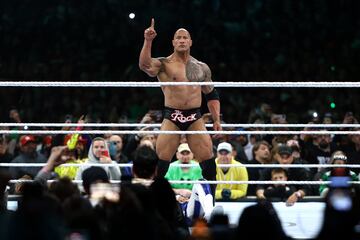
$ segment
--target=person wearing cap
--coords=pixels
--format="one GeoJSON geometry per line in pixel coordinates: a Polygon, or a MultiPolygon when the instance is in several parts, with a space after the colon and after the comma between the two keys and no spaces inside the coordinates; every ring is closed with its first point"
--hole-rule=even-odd
{"type": "Polygon", "coordinates": [[[66,177],[70,179],[70,180],[74,180],[80,165],[83,162],[79,160],[76,160],[74,150],[69,150],[67,146],[54,146],[52,148],[50,156],[49,155],[46,165],[36,174],[35,180],[48,180],[58,178],[62,178],[66,177]],[[64,166],[61,164],[78,164],[78,166],[64,166]]]}
{"type": "MultiPolygon", "coordinates": [[[[203,178],[199,164],[199,163],[194,160],[194,155],[191,151],[189,146],[186,142],[179,145],[177,150],[176,155],[177,160],[175,162],[171,163],[169,168],[165,176],[166,180],[198,180],[203,178]],[[191,167],[179,167],[178,164],[194,164],[197,166],[191,167]]],[[[193,188],[193,184],[181,183],[173,183],[171,185],[174,190],[175,194],[188,198],[190,197],[192,188],[193,188]]]]}
{"type": "MultiPolygon", "coordinates": [[[[80,164],[87,162],[87,147],[86,147],[88,140],[85,136],[79,134],[78,132],[74,134],[69,134],[65,136],[64,140],[64,144],[66,148],[61,156],[62,160],[58,166],[54,166],[54,171],[58,177],[67,177],[74,181],[77,174],[80,164]],[[79,166],[62,166],[63,163],[70,164],[79,164],[79,166]]],[[[82,130],[83,127],[81,125],[84,123],[83,116],[81,116],[78,122],[79,125],[77,126],[76,130],[82,130]]]]}
{"type": "MultiPolygon", "coordinates": [[[[201,216],[209,220],[211,214],[214,207],[213,200],[209,184],[193,184],[180,183],[176,184],[171,184],[176,196],[176,199],[179,203],[189,224],[192,220],[201,216]]],[[[198,163],[194,160],[194,156],[187,143],[181,143],[178,148],[176,154],[177,160],[171,164],[165,176],[166,179],[171,180],[199,180],[203,179],[202,171],[198,163]],[[196,166],[190,167],[183,167],[177,166],[180,164],[193,164],[196,166]]]]}
{"type": "MultiPolygon", "coordinates": [[[[214,207],[213,196],[212,196],[209,184],[201,184],[198,183],[190,185],[186,184],[178,186],[183,188],[177,189],[172,186],[174,193],[175,193],[177,202],[178,202],[183,215],[186,219],[186,222],[191,226],[192,221],[200,217],[209,220],[214,207]]],[[[133,164],[133,175],[132,184],[141,184],[149,187],[153,182],[153,180],[156,176],[158,157],[153,149],[145,145],[138,148],[135,152],[133,164]]],[[[197,162],[193,160],[193,155],[189,147],[186,143],[184,143],[179,145],[177,153],[179,159],[170,166],[166,175],[167,180],[197,180],[202,179],[201,170],[199,166],[184,168],[175,165],[182,163],[185,164],[197,164],[197,162]],[[188,175],[192,170],[194,172],[188,175]],[[186,172],[181,172],[185,169],[186,172]]]]}
{"type": "MultiPolygon", "coordinates": [[[[215,194],[216,199],[226,200],[233,199],[238,199],[242,197],[246,196],[248,184],[218,184],[216,188],[216,196],[215,194]]],[[[221,167],[217,166],[217,173],[216,177],[217,181],[248,181],[248,175],[247,170],[244,166],[239,166],[221,167]]],[[[217,153],[216,164],[237,164],[242,165],[241,163],[235,160],[232,151],[233,149],[230,143],[226,142],[223,142],[218,145],[217,149],[217,153]]]]}
{"type": "MultiPolygon", "coordinates": [[[[292,148],[284,144],[279,144],[276,148],[275,158],[278,164],[299,164],[297,160],[294,160],[292,153],[292,148]]],[[[286,205],[291,206],[295,204],[299,200],[303,198],[309,191],[309,187],[306,185],[293,185],[289,184],[288,187],[295,189],[294,193],[289,196],[286,200],[286,205]]],[[[288,174],[288,181],[310,181],[309,173],[306,169],[302,168],[284,168],[288,174]]],[[[271,181],[271,176],[272,168],[267,168],[262,171],[260,175],[260,181],[271,181]]],[[[256,194],[257,198],[261,199],[266,198],[264,193],[266,185],[261,184],[257,186],[256,194]]]]}
{"type": "MultiPolygon", "coordinates": [[[[32,135],[24,135],[22,136],[21,136],[19,141],[20,149],[20,153],[17,157],[13,159],[11,163],[46,163],[47,161],[46,157],[42,154],[36,151],[37,146],[37,142],[34,136],[32,135]]],[[[31,179],[33,179],[41,169],[41,167],[11,167],[10,169],[10,173],[13,179],[18,179],[23,177],[26,176],[31,179]]]]}
{"type": "MultiPolygon", "coordinates": [[[[76,160],[81,162],[85,162],[88,154],[89,146],[91,142],[91,138],[87,135],[79,134],[80,133],[76,133],[72,134],[69,134],[64,137],[64,141],[63,145],[66,145],[70,151],[75,150],[76,160]]],[[[85,123],[84,115],[82,115],[78,120],[76,130],[80,132],[83,128],[83,124],[85,123]]],[[[66,123],[69,123],[67,119],[66,123]]]]}
{"type": "MultiPolygon", "coordinates": [[[[169,168],[165,176],[166,180],[198,180],[203,178],[201,169],[197,162],[194,160],[194,156],[187,143],[183,143],[178,146],[176,156],[177,160],[175,162],[171,163],[169,168]],[[191,167],[179,167],[178,164],[194,164],[197,166],[191,167]]],[[[175,183],[171,185],[176,195],[179,195],[186,198],[190,197],[193,186],[193,184],[179,183],[175,183]]]]}
{"type": "MultiPolygon", "coordinates": [[[[343,151],[336,151],[332,154],[331,159],[331,164],[346,164],[347,162],[347,158],[343,151]]],[[[321,196],[325,197],[329,190],[328,184],[322,184],[319,186],[319,190],[320,196],[321,196]]],[[[330,179],[332,171],[330,170],[322,174],[320,180],[323,181],[330,181],[330,179]]],[[[349,177],[350,175],[351,181],[358,181],[359,179],[356,173],[352,171],[349,171],[348,173],[349,177]]],[[[333,170],[338,169],[334,167],[333,170]]]]}

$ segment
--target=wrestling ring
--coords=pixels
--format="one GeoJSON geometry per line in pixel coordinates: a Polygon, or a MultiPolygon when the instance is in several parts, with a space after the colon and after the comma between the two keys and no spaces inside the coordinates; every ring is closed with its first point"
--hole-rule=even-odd
{"type": "MultiPolygon", "coordinates": [[[[0,130],[0,134],[33,134],[37,135],[62,134],[72,134],[76,133],[87,134],[140,134],[144,133],[151,134],[227,134],[235,135],[242,134],[275,134],[279,135],[304,134],[328,134],[332,135],[341,134],[360,134],[360,131],[348,131],[330,130],[328,129],[347,128],[360,128],[360,124],[222,124],[223,129],[243,127],[244,128],[277,128],[296,129],[308,127],[320,129],[311,131],[299,130],[275,130],[236,131],[232,130],[214,131],[166,131],[154,130],[150,131],[136,130],[107,130],[103,128],[119,128],[160,127],[160,124],[122,123],[83,123],[82,127],[92,127],[101,128],[101,130],[0,130]],[[327,129],[326,131],[321,128],[327,129]]],[[[153,87],[187,85],[213,85],[216,87],[257,87],[268,88],[284,87],[307,88],[360,88],[360,83],[356,82],[214,82],[210,83],[188,82],[77,82],[36,82],[38,81],[8,82],[0,82],[0,87],[153,87]]],[[[298,202],[293,206],[289,207],[283,202],[274,202],[274,206],[282,222],[284,229],[289,236],[300,239],[305,237],[305,239],[315,237],[321,228],[322,221],[325,204],[320,197],[305,197],[302,202],[298,202]]],[[[249,197],[237,202],[217,202],[216,205],[221,205],[228,216],[231,224],[236,224],[244,208],[255,203],[255,198],[249,197]]],[[[19,127],[27,129],[29,127],[37,128],[46,127],[56,128],[67,127],[75,128],[80,125],[77,123],[0,123],[0,127],[19,127]]],[[[310,168],[327,167],[343,167],[360,168],[360,165],[309,164],[297,164],[292,166],[280,164],[270,164],[258,166],[249,164],[242,164],[241,167],[251,168],[278,167],[310,168]]],[[[298,184],[314,184],[316,185],[330,182],[318,181],[230,181],[206,181],[206,183],[215,184],[221,183],[236,184],[271,184],[275,183],[298,184]]],[[[0,167],[38,167],[43,166],[46,164],[34,163],[0,163],[0,167]]],[[[8,203],[8,208],[14,210],[17,208],[17,200],[10,197],[8,203]]],[[[201,183],[205,181],[169,181],[173,183],[201,183]]],[[[131,167],[133,164],[118,164],[119,168],[126,167],[131,167]]],[[[11,179],[10,183],[24,182],[29,180],[21,180],[11,179]]],[[[64,164],[61,166],[79,166],[79,164],[64,164]]],[[[234,166],[235,167],[240,165],[226,164],[226,166],[234,166]]],[[[355,184],[359,184],[359,180],[351,183],[355,184]]],[[[98,165],[85,163],[82,165],[98,165]]],[[[103,166],[107,164],[97,164],[103,166]]],[[[81,183],[81,181],[75,181],[74,182],[81,183]]],[[[207,125],[208,128],[213,125],[207,125]]],[[[120,181],[111,181],[115,183],[120,181]]],[[[219,167],[225,166],[220,164],[219,167]]]]}

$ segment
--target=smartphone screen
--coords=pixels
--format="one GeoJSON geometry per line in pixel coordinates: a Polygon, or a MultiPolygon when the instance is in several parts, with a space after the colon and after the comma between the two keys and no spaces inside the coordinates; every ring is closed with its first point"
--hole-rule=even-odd
{"type": "Polygon", "coordinates": [[[102,150],[101,153],[101,155],[106,157],[110,157],[109,152],[108,150],[102,150]]]}

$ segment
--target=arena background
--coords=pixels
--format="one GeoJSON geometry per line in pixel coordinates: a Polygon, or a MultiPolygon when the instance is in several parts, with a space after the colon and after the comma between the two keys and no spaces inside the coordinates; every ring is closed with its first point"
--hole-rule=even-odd
{"type": "MultiPolygon", "coordinates": [[[[8,80],[73,81],[157,81],[146,76],[138,67],[138,55],[142,46],[144,29],[149,26],[151,17],[155,17],[155,27],[158,34],[153,46],[153,56],[167,56],[172,52],[171,41],[174,31],[180,27],[185,27],[191,32],[194,43],[191,52],[193,56],[207,63],[212,70],[214,81],[353,81],[359,80],[360,18],[358,12],[360,2],[355,0],[328,1],[324,0],[309,1],[267,0],[238,1],[234,0],[185,0],[179,1],[157,0],[134,0],[130,1],[112,0],[58,0],[54,1],[40,0],[0,1],[0,80],[8,80]],[[129,13],[134,13],[136,18],[129,18],[129,13]]],[[[63,122],[66,114],[71,114],[76,118],[83,114],[90,116],[94,122],[137,122],[150,109],[161,109],[163,100],[160,88],[0,88],[1,122],[9,122],[9,109],[18,108],[24,122],[63,122]]],[[[330,112],[334,122],[341,122],[346,111],[357,113],[360,105],[358,89],[264,88],[219,88],[221,94],[223,121],[230,123],[244,123],[249,121],[250,112],[255,110],[263,102],[270,104],[274,112],[285,114],[289,123],[305,123],[311,120],[311,112],[316,111],[321,117],[330,112]]]]}

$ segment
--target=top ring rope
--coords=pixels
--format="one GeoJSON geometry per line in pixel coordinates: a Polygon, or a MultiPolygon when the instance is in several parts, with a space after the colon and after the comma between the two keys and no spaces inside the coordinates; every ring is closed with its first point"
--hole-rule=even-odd
{"type": "Polygon", "coordinates": [[[197,86],[212,85],[218,87],[264,87],[268,88],[281,87],[314,88],[356,88],[360,87],[360,82],[128,82],[113,82],[115,81],[105,82],[94,81],[88,82],[66,82],[54,81],[50,82],[44,81],[0,81],[0,87],[149,87],[172,86],[184,86],[188,85],[192,86],[196,85],[197,86]]]}
{"type": "MultiPolygon", "coordinates": [[[[84,127],[160,127],[161,124],[131,123],[85,123],[81,124],[75,123],[0,123],[0,127],[8,127],[6,126],[13,127],[76,127],[80,125],[84,127]]],[[[360,124],[244,124],[238,123],[240,124],[220,124],[224,128],[236,128],[240,127],[249,128],[253,127],[270,128],[283,128],[287,127],[292,128],[300,127],[303,128],[307,127],[314,128],[360,128],[360,124]]],[[[206,127],[212,127],[212,124],[206,124],[206,127]]]]}

